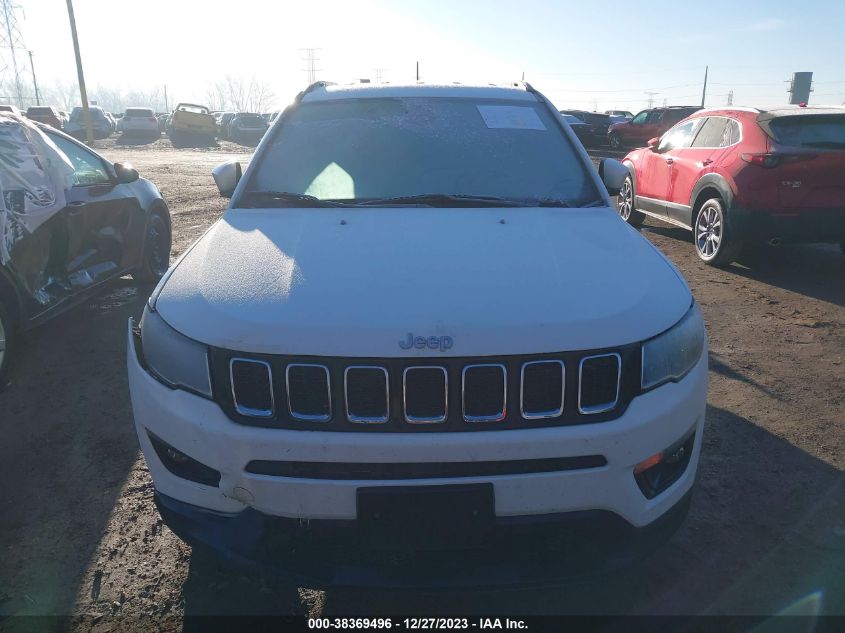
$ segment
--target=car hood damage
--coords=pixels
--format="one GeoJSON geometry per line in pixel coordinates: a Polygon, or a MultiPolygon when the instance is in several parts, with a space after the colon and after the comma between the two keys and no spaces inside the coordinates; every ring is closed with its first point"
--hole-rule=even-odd
{"type": "Polygon", "coordinates": [[[230,210],[192,249],[173,272],[157,299],[156,308],[170,325],[187,336],[210,345],[245,352],[302,355],[365,357],[507,355],[604,348],[644,340],[669,328],[685,314],[691,303],[690,291],[671,263],[609,208],[569,209],[523,208],[414,208],[349,208],[230,210]],[[409,336],[449,337],[453,344],[447,349],[402,349],[409,336]]]}

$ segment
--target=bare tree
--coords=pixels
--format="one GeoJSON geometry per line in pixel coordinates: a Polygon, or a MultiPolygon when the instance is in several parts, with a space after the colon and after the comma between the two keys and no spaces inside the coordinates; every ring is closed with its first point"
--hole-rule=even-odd
{"type": "Polygon", "coordinates": [[[275,99],[275,95],[269,83],[258,80],[255,76],[249,77],[228,75],[223,79],[216,82],[207,90],[206,97],[212,109],[217,110],[226,110],[240,112],[255,112],[260,113],[270,109],[275,99]]]}

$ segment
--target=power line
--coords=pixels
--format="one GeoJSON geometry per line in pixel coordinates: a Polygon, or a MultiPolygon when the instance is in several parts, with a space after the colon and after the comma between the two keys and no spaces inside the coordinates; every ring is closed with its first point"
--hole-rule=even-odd
{"type": "Polygon", "coordinates": [[[12,3],[12,0],[0,0],[0,52],[0,86],[9,82],[13,84],[18,107],[24,108],[23,73],[22,64],[19,64],[16,51],[25,51],[26,49],[17,21],[16,12],[20,7],[12,3]]]}

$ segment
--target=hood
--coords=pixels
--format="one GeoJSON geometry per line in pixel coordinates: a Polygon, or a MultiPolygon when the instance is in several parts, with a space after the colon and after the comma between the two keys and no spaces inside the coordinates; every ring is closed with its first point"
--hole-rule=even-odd
{"type": "Polygon", "coordinates": [[[691,303],[690,291],[676,270],[657,250],[610,209],[508,208],[412,208],[230,209],[177,266],[158,297],[156,309],[172,327],[191,338],[211,345],[244,352],[347,357],[471,356],[525,354],[609,347],[644,340],[669,328],[685,314],[691,303]],[[409,336],[451,337],[453,346],[445,351],[399,347],[409,336]]]}

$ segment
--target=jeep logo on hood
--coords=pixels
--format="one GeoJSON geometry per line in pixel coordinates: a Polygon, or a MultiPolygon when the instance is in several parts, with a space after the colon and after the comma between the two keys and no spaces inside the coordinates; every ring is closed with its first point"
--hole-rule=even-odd
{"type": "Polygon", "coordinates": [[[415,336],[409,332],[405,340],[399,340],[399,347],[406,350],[411,348],[422,349],[431,349],[445,352],[453,347],[453,339],[449,336],[415,336]]]}

